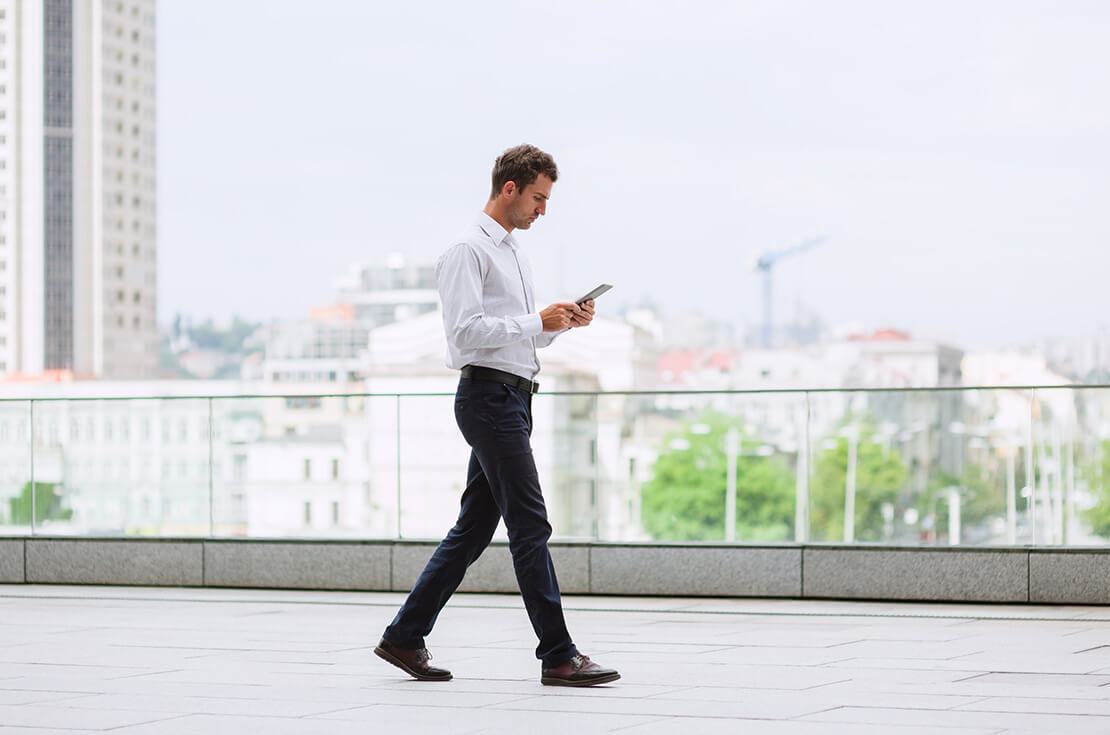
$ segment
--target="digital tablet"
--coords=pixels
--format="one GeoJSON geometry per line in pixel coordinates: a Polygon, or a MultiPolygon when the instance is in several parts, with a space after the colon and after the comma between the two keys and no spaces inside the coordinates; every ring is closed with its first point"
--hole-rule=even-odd
{"type": "Polygon", "coordinates": [[[597,287],[575,301],[575,303],[579,305],[588,300],[593,300],[614,287],[609,284],[602,284],[597,287]]]}

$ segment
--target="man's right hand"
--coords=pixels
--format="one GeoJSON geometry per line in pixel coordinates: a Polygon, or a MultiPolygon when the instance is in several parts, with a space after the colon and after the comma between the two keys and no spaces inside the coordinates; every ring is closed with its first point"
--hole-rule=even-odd
{"type": "Polygon", "coordinates": [[[578,305],[572,302],[559,302],[549,306],[540,312],[544,332],[557,332],[571,328],[573,316],[582,315],[583,311],[578,305]]]}

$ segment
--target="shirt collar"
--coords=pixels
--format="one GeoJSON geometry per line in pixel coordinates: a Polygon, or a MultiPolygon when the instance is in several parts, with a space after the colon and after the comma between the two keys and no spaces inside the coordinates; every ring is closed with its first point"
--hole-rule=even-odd
{"type": "Polygon", "coordinates": [[[495,220],[483,211],[479,214],[477,223],[482,230],[492,239],[495,245],[506,244],[515,249],[517,245],[515,240],[510,233],[495,220]]]}

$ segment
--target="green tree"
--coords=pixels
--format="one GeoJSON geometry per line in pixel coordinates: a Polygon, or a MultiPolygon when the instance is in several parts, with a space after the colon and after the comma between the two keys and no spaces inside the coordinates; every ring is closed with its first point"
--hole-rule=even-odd
{"type": "MultiPolygon", "coordinates": [[[[56,484],[39,482],[35,484],[34,493],[34,503],[35,525],[47,520],[69,520],[72,516],[72,510],[63,507],[62,497],[56,484]]],[[[26,482],[19,495],[9,500],[11,522],[15,525],[30,525],[32,514],[32,483],[26,482]]]]}
{"type": "MultiPolygon", "coordinates": [[[[661,454],[653,468],[653,479],[642,487],[642,520],[646,531],[658,540],[723,540],[725,536],[725,520],[727,481],[726,435],[730,427],[736,426],[736,419],[708,414],[695,424],[703,429],[695,433],[691,427],[667,438],[667,449],[661,454]]],[[[794,517],[794,474],[782,457],[750,455],[759,442],[746,437],[742,442],[737,460],[736,527],[738,540],[784,540],[791,537],[794,517]]]]}
{"type": "Polygon", "coordinates": [[[1096,535],[1110,538],[1110,440],[1104,440],[1092,460],[1083,464],[1083,473],[1088,483],[1095,505],[1083,512],[1083,518],[1090,524],[1092,532],[1096,535]]]}
{"type": "Polygon", "coordinates": [[[218,329],[211,318],[206,320],[201,324],[187,330],[188,337],[200,348],[232,353],[243,352],[246,340],[258,329],[259,324],[243,320],[235,316],[231,324],[225,329],[218,329]]]}
{"type": "MultiPolygon", "coordinates": [[[[907,468],[896,451],[890,451],[883,445],[874,441],[874,430],[867,426],[860,428],[860,439],[856,444],[856,477],[854,538],[860,541],[877,541],[883,539],[882,505],[893,504],[909,478],[907,468]]],[[[832,446],[817,452],[814,473],[810,489],[810,531],[812,539],[818,541],[838,541],[844,539],[844,518],[848,467],[851,442],[848,438],[839,436],[831,440],[832,446]]]]}

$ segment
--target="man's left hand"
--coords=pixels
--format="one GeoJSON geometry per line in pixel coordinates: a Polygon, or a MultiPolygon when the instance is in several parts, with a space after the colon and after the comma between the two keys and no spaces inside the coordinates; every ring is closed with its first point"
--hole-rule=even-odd
{"type": "Polygon", "coordinates": [[[592,322],[595,312],[595,302],[591,299],[580,303],[581,310],[581,314],[572,315],[571,320],[572,328],[583,327],[587,326],[592,322]]]}

